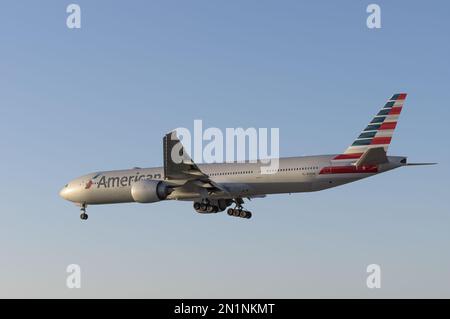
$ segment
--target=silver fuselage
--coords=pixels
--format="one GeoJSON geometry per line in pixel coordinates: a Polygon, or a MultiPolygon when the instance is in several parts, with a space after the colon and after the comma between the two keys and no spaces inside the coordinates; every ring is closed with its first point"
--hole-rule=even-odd
{"type": "MultiPolygon", "coordinates": [[[[267,172],[267,165],[260,162],[252,163],[234,163],[200,164],[198,166],[202,172],[209,176],[212,181],[224,186],[229,190],[228,198],[247,197],[258,197],[270,194],[312,192],[338,186],[391,170],[398,167],[406,165],[406,157],[388,156],[389,162],[377,166],[376,171],[353,172],[342,170],[333,171],[333,168],[347,167],[353,165],[349,162],[336,164],[331,160],[337,155],[321,155],[318,156],[279,158],[279,169],[267,172]]],[[[97,172],[82,176],[70,182],[61,190],[60,195],[64,198],[76,203],[89,205],[96,204],[106,204],[134,202],[131,192],[131,188],[135,182],[145,179],[164,180],[164,167],[155,168],[136,168],[132,169],[97,172]]],[[[166,199],[185,200],[194,201],[205,198],[218,198],[215,194],[200,193],[197,188],[191,189],[183,187],[172,192],[166,199]]],[[[223,193],[220,198],[224,198],[223,193]]]]}

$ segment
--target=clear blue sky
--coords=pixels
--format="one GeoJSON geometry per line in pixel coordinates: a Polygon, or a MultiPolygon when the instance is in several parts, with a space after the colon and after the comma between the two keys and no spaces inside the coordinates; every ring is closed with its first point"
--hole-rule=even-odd
{"type": "Polygon", "coordinates": [[[67,1],[3,1],[0,13],[0,146],[1,152],[0,297],[398,297],[450,297],[449,135],[450,57],[448,2],[377,1],[382,10],[382,29],[370,31],[365,25],[367,1],[77,1],[82,10],[82,29],[69,31],[65,26],[67,1]],[[392,93],[405,91],[409,94],[389,153],[408,156],[410,161],[438,161],[439,166],[404,168],[339,188],[317,193],[272,196],[251,202],[247,207],[255,213],[250,222],[220,214],[209,216],[195,215],[189,202],[165,202],[152,205],[135,204],[89,207],[90,221],[80,222],[78,208],[58,197],[58,191],[67,181],[87,172],[143,166],[160,166],[162,162],[162,134],[176,127],[192,127],[194,119],[202,119],[207,127],[280,127],[281,156],[342,152],[392,93]],[[82,289],[70,290],[65,287],[65,267],[73,262],[82,266],[82,289]],[[366,265],[373,263],[382,265],[382,289],[370,290],[365,287],[366,265]]]}

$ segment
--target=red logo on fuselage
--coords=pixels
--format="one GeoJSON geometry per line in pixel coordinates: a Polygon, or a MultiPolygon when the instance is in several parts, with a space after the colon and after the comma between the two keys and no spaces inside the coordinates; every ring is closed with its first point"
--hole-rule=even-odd
{"type": "Polygon", "coordinates": [[[85,189],[91,189],[89,188],[93,185],[93,181],[91,180],[86,184],[85,189]]]}

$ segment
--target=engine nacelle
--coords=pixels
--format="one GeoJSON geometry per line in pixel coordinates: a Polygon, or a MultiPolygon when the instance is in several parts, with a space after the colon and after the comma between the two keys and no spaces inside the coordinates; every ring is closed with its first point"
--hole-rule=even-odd
{"type": "Polygon", "coordinates": [[[144,203],[151,203],[160,201],[166,199],[170,193],[169,188],[164,182],[155,180],[142,180],[133,184],[131,190],[131,194],[135,202],[144,203]]]}

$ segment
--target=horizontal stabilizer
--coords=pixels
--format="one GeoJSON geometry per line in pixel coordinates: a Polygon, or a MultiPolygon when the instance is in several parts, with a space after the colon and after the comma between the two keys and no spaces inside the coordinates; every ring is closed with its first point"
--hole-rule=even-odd
{"type": "Polygon", "coordinates": [[[407,166],[416,166],[431,165],[435,165],[439,163],[407,163],[407,166]]]}
{"type": "Polygon", "coordinates": [[[355,166],[359,167],[369,165],[376,165],[386,163],[388,162],[388,158],[387,158],[385,149],[382,147],[376,147],[378,148],[373,148],[367,149],[355,164],[355,166]]]}

